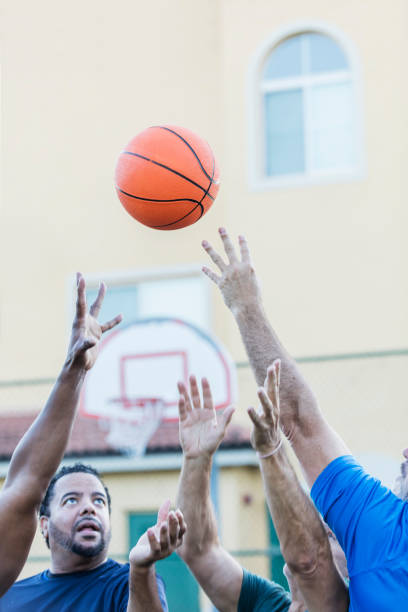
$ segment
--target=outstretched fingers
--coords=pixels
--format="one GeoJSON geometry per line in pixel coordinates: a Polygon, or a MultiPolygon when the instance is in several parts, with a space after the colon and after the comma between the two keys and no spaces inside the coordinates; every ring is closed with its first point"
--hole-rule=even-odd
{"type": "Polygon", "coordinates": [[[227,406],[224,410],[222,414],[223,427],[224,431],[225,431],[229,424],[235,411],[235,408],[231,405],[232,406],[227,406]]]}
{"type": "Polygon", "coordinates": [[[215,415],[215,411],[214,404],[212,396],[211,388],[207,378],[203,377],[201,382],[202,386],[203,398],[203,408],[206,410],[210,410],[214,412],[214,417],[215,415]]]}
{"type": "Polygon", "coordinates": [[[123,316],[124,315],[120,314],[115,317],[101,326],[101,332],[104,333],[118,325],[123,319],[123,316]]]}
{"type": "Polygon", "coordinates": [[[263,427],[262,426],[261,418],[256,411],[254,407],[250,407],[246,410],[254,426],[257,428],[263,427]]]}
{"type": "Polygon", "coordinates": [[[279,359],[277,359],[268,367],[267,374],[266,387],[267,393],[275,409],[279,411],[279,395],[280,373],[280,367],[281,363],[279,359]]]}
{"type": "Polygon", "coordinates": [[[85,280],[83,276],[78,272],[76,276],[77,282],[77,290],[76,313],[76,319],[84,319],[86,315],[86,305],[85,284],[85,280]]]}
{"type": "Polygon", "coordinates": [[[221,277],[217,275],[211,270],[206,266],[204,266],[203,265],[202,270],[214,283],[218,285],[218,284],[221,280],[221,277]]]}
{"type": "Polygon", "coordinates": [[[152,527],[147,530],[147,537],[149,542],[151,553],[153,557],[154,560],[156,558],[160,555],[161,551],[161,547],[160,543],[157,539],[156,536],[155,531],[152,527]]]}
{"type": "Polygon", "coordinates": [[[177,517],[174,511],[171,511],[168,516],[168,533],[170,545],[173,548],[177,546],[179,538],[180,528],[179,522],[177,517]]]}
{"type": "Polygon", "coordinates": [[[251,263],[251,259],[248,244],[245,237],[241,234],[238,238],[239,242],[241,257],[242,262],[248,263],[250,264],[251,263]]]}
{"type": "Polygon", "coordinates": [[[186,387],[183,382],[179,381],[178,383],[179,399],[178,406],[180,419],[183,420],[187,417],[188,413],[192,412],[192,407],[189,395],[186,387]]]}
{"type": "Polygon", "coordinates": [[[219,233],[221,238],[223,242],[224,248],[228,258],[229,262],[229,263],[233,263],[237,262],[237,258],[233,244],[225,228],[221,227],[220,229],[219,227],[219,233]]]}
{"type": "Polygon", "coordinates": [[[226,269],[226,265],[222,258],[215,250],[209,242],[203,239],[202,244],[202,245],[204,249],[210,257],[212,260],[218,267],[221,271],[222,272],[226,269]]]}
{"type": "Polygon", "coordinates": [[[175,512],[179,525],[179,536],[180,540],[182,539],[187,530],[187,525],[185,521],[184,517],[180,509],[178,508],[175,512]]]}
{"type": "Polygon", "coordinates": [[[100,284],[98,293],[96,298],[90,308],[90,313],[93,317],[98,318],[99,313],[103,302],[104,297],[106,293],[106,285],[103,281],[100,284]]]}
{"type": "Polygon", "coordinates": [[[263,410],[263,414],[267,422],[272,422],[275,424],[276,419],[275,416],[275,409],[276,407],[268,396],[264,388],[260,388],[257,392],[258,397],[260,401],[263,410]]]}
{"type": "Polygon", "coordinates": [[[200,410],[201,408],[201,401],[199,389],[196,377],[192,374],[189,378],[190,388],[190,392],[193,405],[195,410],[200,410]]]}

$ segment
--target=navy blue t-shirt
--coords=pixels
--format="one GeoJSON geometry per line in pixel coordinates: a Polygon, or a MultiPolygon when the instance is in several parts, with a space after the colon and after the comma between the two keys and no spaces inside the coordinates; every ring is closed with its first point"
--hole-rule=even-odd
{"type": "MultiPolygon", "coordinates": [[[[48,570],[23,580],[16,582],[0,600],[0,612],[126,612],[128,601],[128,590],[129,564],[120,564],[109,558],[105,563],[93,570],[77,572],[68,574],[53,574],[48,570]]],[[[161,577],[157,576],[158,593],[164,611],[168,612],[168,608],[165,594],[164,583],[161,577]]]]}
{"type": "Polygon", "coordinates": [[[350,595],[350,611],[391,612],[401,612],[408,609],[408,503],[400,499],[376,479],[368,475],[352,456],[342,456],[331,462],[318,477],[312,488],[311,495],[318,509],[337,537],[346,555],[350,579],[349,589],[350,595]]]}

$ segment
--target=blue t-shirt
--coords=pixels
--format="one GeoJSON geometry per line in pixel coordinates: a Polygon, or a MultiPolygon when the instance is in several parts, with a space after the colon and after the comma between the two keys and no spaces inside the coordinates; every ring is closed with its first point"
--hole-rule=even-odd
{"type": "Polygon", "coordinates": [[[238,606],[238,612],[287,612],[290,606],[291,601],[289,595],[280,585],[260,577],[244,570],[243,579],[238,606]]]}
{"type": "MultiPolygon", "coordinates": [[[[68,574],[53,574],[47,570],[41,573],[15,583],[0,600],[0,612],[126,612],[128,601],[128,590],[129,564],[121,564],[109,559],[95,570],[77,572],[68,574]]],[[[164,583],[161,577],[157,576],[158,593],[164,611],[168,612],[164,583]]]]}
{"type": "Polygon", "coordinates": [[[350,579],[350,611],[388,612],[392,611],[401,612],[408,609],[408,503],[401,500],[377,480],[367,474],[352,456],[343,456],[332,461],[319,476],[312,487],[311,495],[318,509],[337,537],[346,555],[350,579]]]}

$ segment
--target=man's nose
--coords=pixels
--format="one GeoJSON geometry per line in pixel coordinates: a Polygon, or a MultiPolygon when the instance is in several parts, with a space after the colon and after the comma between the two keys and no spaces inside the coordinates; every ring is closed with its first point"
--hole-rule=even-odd
{"type": "Polygon", "coordinates": [[[81,508],[80,514],[82,515],[91,514],[95,514],[95,510],[94,506],[90,500],[85,502],[81,508]]]}

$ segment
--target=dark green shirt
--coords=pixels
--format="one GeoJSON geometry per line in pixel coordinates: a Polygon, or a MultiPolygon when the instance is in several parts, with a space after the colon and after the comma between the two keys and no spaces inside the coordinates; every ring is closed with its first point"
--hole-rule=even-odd
{"type": "Polygon", "coordinates": [[[242,586],[238,606],[238,612],[285,612],[289,609],[291,602],[290,596],[280,585],[260,577],[244,570],[242,586]]]}

